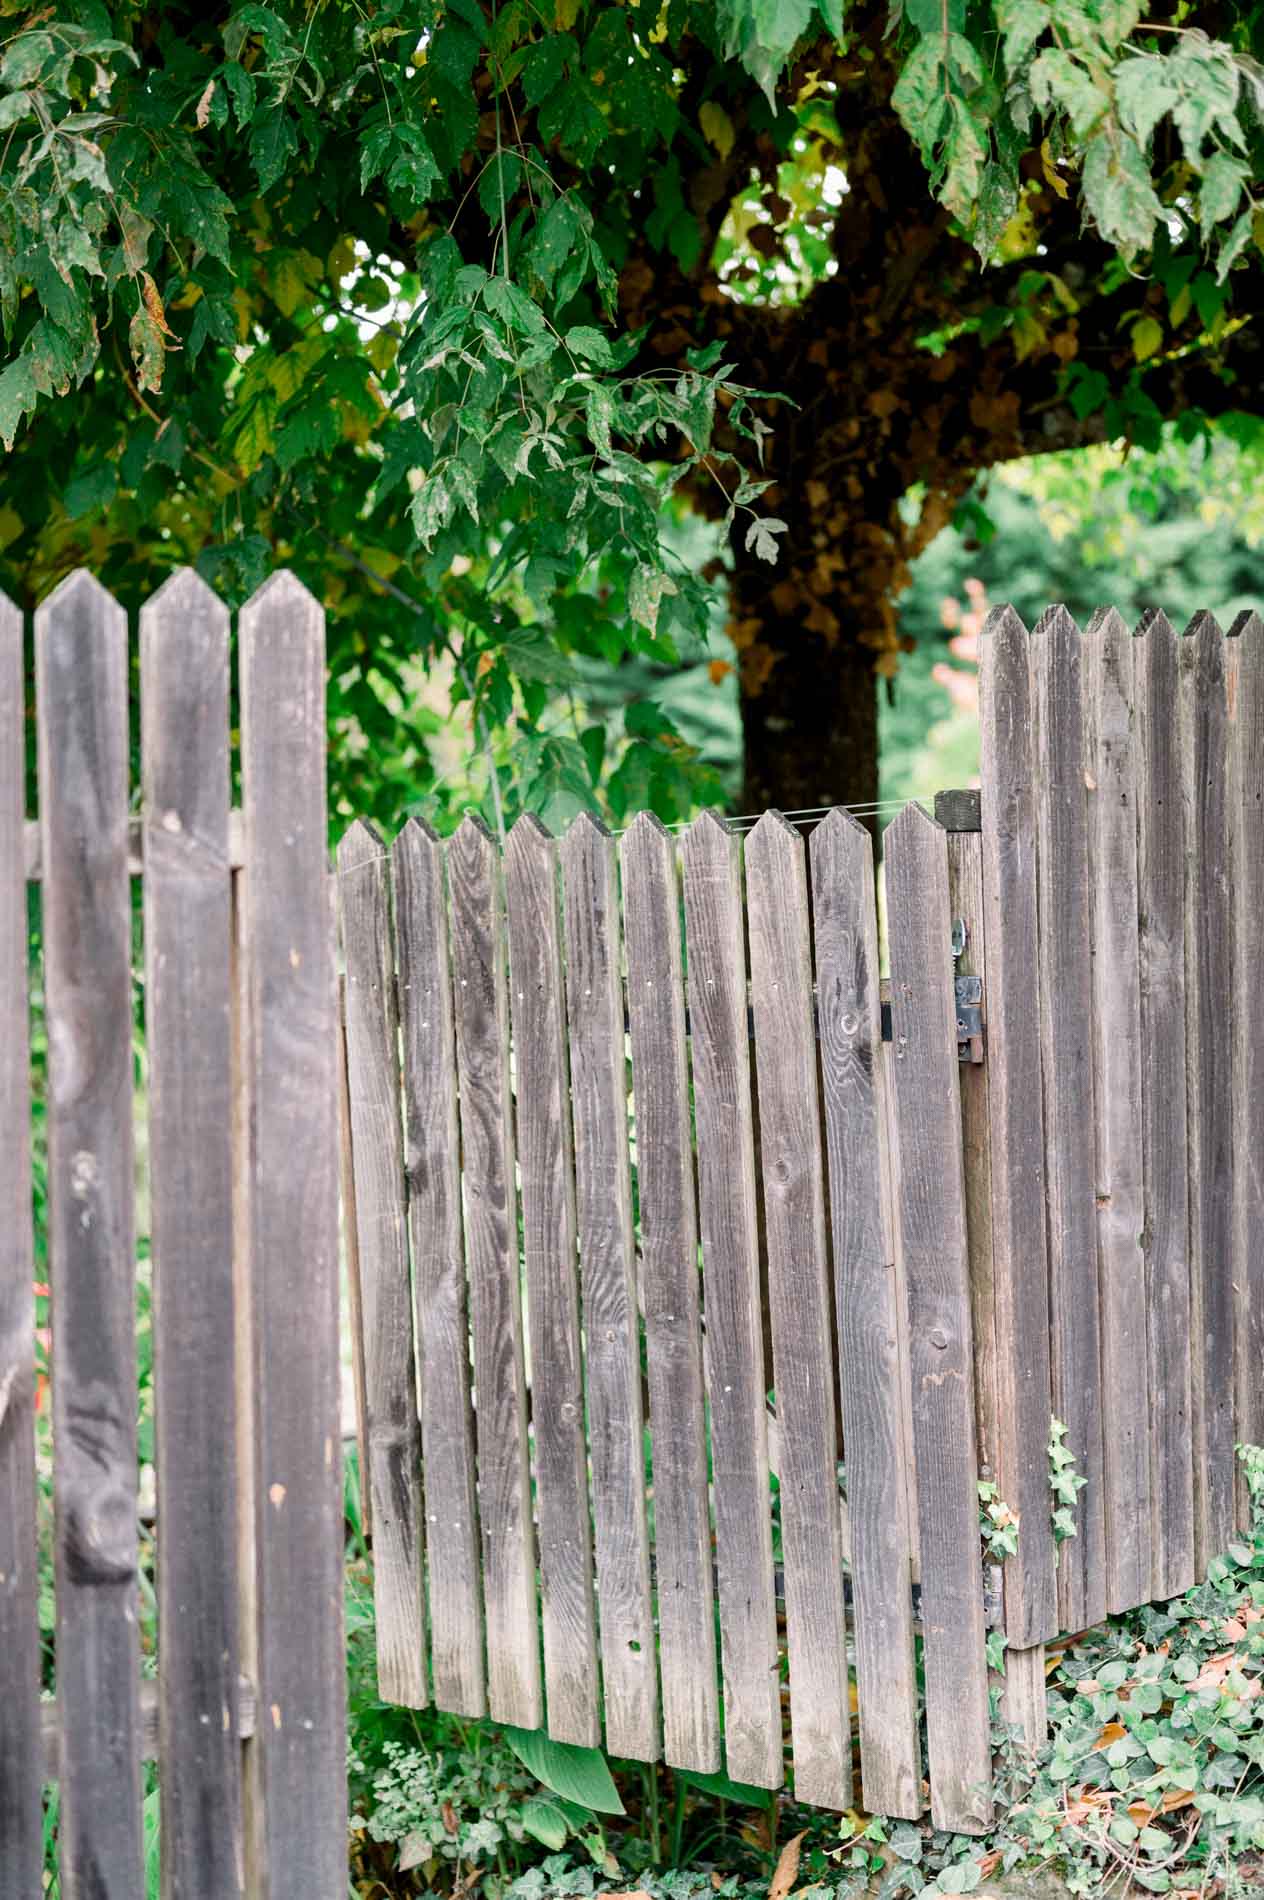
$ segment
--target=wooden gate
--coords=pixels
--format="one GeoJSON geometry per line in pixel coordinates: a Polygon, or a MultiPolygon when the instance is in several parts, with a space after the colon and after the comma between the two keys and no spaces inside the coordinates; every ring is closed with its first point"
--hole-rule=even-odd
{"type": "Polygon", "coordinates": [[[675,836],[644,814],[617,840],[584,816],[558,841],[524,817],[500,846],[474,818],[444,842],[415,820],[389,845],[357,824],[339,846],[347,1069],[346,1172],[362,1304],[361,1433],[373,1525],[383,1694],[498,1720],[767,1788],[783,1783],[783,1698],[798,1798],[912,1817],[929,1801],[937,1825],[976,1832],[991,1818],[990,1697],[1031,1742],[1044,1733],[1044,1642],[1195,1582],[1243,1518],[1234,1443],[1259,1437],[1264,1216],[1256,1170],[1234,1165],[1264,1138],[1264,1033],[1248,1003],[1264,901],[1264,632],[1252,617],[1226,635],[1201,615],[1181,640],[1157,613],[1132,634],[1108,611],[1083,633],[1057,608],[1029,634],[1010,609],[993,614],[982,646],[982,791],[905,809],[883,837],[889,982],[881,983],[870,836],[841,810],[804,834],[771,812],[742,837],[709,813],[675,836]],[[996,1573],[982,1557],[977,1483],[993,1482],[1018,1520],[1018,1552],[996,1573]],[[1049,1447],[1056,1430],[1084,1483],[1058,1537],[1049,1447]],[[988,1622],[1008,1637],[1005,1674],[988,1679],[988,1622]]]}

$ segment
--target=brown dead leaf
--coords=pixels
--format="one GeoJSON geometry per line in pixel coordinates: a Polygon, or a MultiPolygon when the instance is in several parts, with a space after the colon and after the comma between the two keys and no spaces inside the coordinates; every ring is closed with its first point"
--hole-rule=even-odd
{"type": "Polygon", "coordinates": [[[801,1832],[787,1841],[781,1851],[768,1891],[768,1900],[786,1900],[794,1885],[798,1875],[802,1841],[805,1837],[805,1832],[801,1832]]]}
{"type": "Polygon", "coordinates": [[[1108,1748],[1118,1741],[1124,1738],[1127,1732],[1123,1724],[1116,1722],[1110,1722],[1105,1725],[1091,1752],[1099,1752],[1108,1748]]]}
{"type": "Polygon", "coordinates": [[[459,1833],[459,1820],[453,1804],[449,1801],[444,1801],[441,1808],[441,1816],[445,1830],[449,1835],[454,1836],[459,1833]]]}
{"type": "Polygon", "coordinates": [[[1158,1804],[1152,1805],[1142,1800],[1129,1804],[1128,1815],[1140,1826],[1145,1826],[1156,1816],[1173,1812],[1191,1804],[1195,1800],[1194,1790],[1174,1789],[1169,1791],[1158,1804]]]}
{"type": "Polygon", "coordinates": [[[216,84],[215,79],[211,79],[206,86],[198,102],[195,113],[195,122],[198,128],[204,128],[208,121],[216,84]]]}

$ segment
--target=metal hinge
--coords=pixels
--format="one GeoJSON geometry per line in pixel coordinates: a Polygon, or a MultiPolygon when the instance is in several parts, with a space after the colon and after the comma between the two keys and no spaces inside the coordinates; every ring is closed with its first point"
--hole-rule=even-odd
{"type": "MultiPolygon", "coordinates": [[[[977,1065],[984,1061],[984,1030],[982,1009],[983,979],[976,975],[956,974],[954,980],[958,1057],[961,1062],[977,1065]]],[[[968,930],[964,919],[956,918],[952,925],[951,947],[954,964],[961,958],[968,940],[968,930]]]]}

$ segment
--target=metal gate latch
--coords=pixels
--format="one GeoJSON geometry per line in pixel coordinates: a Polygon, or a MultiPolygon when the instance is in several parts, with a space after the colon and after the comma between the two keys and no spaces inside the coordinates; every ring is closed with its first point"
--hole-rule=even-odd
{"type": "MultiPolygon", "coordinates": [[[[983,1062],[982,978],[976,975],[956,974],[954,980],[958,1053],[959,1060],[977,1065],[983,1062]]],[[[958,918],[952,922],[951,948],[954,965],[959,960],[966,947],[968,932],[964,919],[958,918]]]]}

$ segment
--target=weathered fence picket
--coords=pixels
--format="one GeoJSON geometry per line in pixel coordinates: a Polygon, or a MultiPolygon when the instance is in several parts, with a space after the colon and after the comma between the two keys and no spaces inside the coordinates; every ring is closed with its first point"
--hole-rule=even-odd
{"type": "Polygon", "coordinates": [[[26,874],[24,847],[25,789],[25,709],[22,616],[0,595],[0,1233],[0,1481],[0,1741],[0,1893],[28,1900],[42,1892],[41,1768],[39,1743],[40,1697],[35,1457],[35,1322],[29,1059],[26,874]]]}
{"type": "Polygon", "coordinates": [[[462,1220],[454,1026],[445,865],[440,845],[430,829],[411,819],[396,840],[393,853],[405,1102],[409,1232],[412,1245],[415,1339],[419,1375],[433,1690],[438,1706],[472,1718],[486,1711],[482,1591],[478,1550],[479,1535],[462,1220]]]}
{"type": "Polygon", "coordinates": [[[227,611],[200,579],[188,569],[170,579],[140,613],[144,853],[145,1018],[148,1047],[157,1507],[164,1534],[158,1580],[163,1666],[159,1684],[162,1878],[172,1892],[209,1899],[240,1892],[243,1872],[242,1796],[236,1714],[239,1666],[236,1530],[231,1063],[231,873],[229,861],[229,628],[227,611]]]}
{"type": "Polygon", "coordinates": [[[773,1372],[764,1365],[744,934],[739,843],[723,821],[707,812],[683,835],[682,854],[709,1401],[727,1768],[733,1778],[750,1785],[780,1787],[783,1776],[765,1395],[773,1372]]]}
{"type": "Polygon", "coordinates": [[[641,1291],[644,1310],[653,1474],[664,1752],[667,1763],[710,1773],[721,1766],[715,1671],[716,1660],[694,1184],[676,859],[672,838],[655,818],[641,813],[623,837],[621,854],[641,1241],[641,1291]]]}
{"type": "MultiPolygon", "coordinates": [[[[1236,1292],[1236,1363],[1235,1368],[1236,1436],[1240,1443],[1264,1444],[1264,1383],[1258,1371],[1264,1363],[1264,1170],[1249,1161],[1264,1152],[1264,1013],[1259,1008],[1255,974],[1264,966],[1264,622],[1252,612],[1236,622],[1228,646],[1231,822],[1234,892],[1234,986],[1229,1000],[1235,1153],[1242,1161],[1234,1175],[1233,1282],[1236,1292]]],[[[1240,1475],[1237,1490],[1237,1521],[1240,1529],[1249,1524],[1249,1501],[1240,1475]]]]}
{"type": "Polygon", "coordinates": [[[66,579],[35,616],[45,992],[49,1050],[48,1161],[49,1249],[54,1286],[57,1661],[60,1719],[60,1851],[62,1879],[69,1896],[136,1893],[143,1889],[138,1697],[136,1379],[133,1212],[131,917],[127,855],[128,765],[127,628],[124,614],[92,577],[81,571],[66,579]]]}

